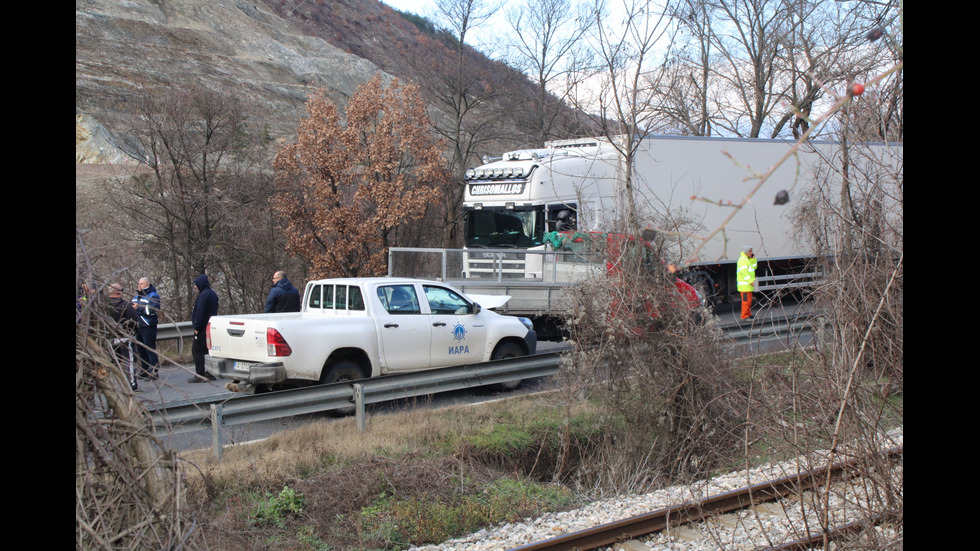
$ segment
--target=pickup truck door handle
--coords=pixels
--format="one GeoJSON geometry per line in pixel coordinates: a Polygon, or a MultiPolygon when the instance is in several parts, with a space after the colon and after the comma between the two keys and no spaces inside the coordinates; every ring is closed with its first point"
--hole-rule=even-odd
{"type": "Polygon", "coordinates": [[[386,328],[397,328],[398,326],[398,324],[392,323],[387,323],[383,326],[386,328]]]}
{"type": "Polygon", "coordinates": [[[244,335],[245,331],[242,329],[237,330],[235,329],[229,329],[231,328],[227,329],[227,333],[231,336],[239,337],[243,335],[244,335]]]}
{"type": "Polygon", "coordinates": [[[435,327],[446,326],[446,323],[444,322],[434,322],[432,325],[435,327]]]}

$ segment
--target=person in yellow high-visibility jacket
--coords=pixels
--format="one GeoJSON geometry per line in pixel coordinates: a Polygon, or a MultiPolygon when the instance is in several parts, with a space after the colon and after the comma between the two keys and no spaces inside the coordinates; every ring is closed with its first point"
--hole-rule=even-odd
{"type": "Polygon", "coordinates": [[[742,250],[741,254],[737,262],[737,271],[736,275],[737,285],[737,289],[740,293],[741,299],[741,319],[752,319],[751,310],[752,294],[757,285],[755,275],[758,261],[755,257],[752,246],[744,246],[742,250]]]}

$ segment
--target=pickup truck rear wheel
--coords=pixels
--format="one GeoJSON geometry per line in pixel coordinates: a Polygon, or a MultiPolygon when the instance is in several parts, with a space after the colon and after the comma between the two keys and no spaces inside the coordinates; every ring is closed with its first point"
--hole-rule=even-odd
{"type": "MultiPolygon", "coordinates": [[[[514,358],[524,356],[524,351],[518,344],[511,342],[505,342],[498,345],[491,356],[491,360],[497,360],[514,358]]],[[[507,381],[499,384],[502,390],[509,391],[514,390],[522,384],[523,379],[519,379],[511,381],[507,381]]]]}
{"type": "MultiPolygon", "coordinates": [[[[321,384],[328,384],[340,382],[357,380],[364,378],[364,374],[358,365],[349,361],[338,361],[327,368],[321,379],[321,384]]],[[[352,406],[329,411],[330,416],[340,417],[353,415],[356,407],[352,406]]]]}

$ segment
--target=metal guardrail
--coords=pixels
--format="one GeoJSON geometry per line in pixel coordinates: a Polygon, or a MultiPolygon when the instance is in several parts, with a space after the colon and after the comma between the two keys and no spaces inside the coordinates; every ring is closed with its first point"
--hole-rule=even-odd
{"type": "Polygon", "coordinates": [[[157,341],[172,340],[176,340],[178,354],[183,353],[183,338],[192,338],[194,334],[193,323],[189,321],[183,322],[158,324],[157,341]]]}
{"type": "Polygon", "coordinates": [[[192,322],[188,321],[175,323],[159,324],[158,328],[157,340],[168,340],[185,338],[189,337],[193,337],[194,332],[192,322]]]}
{"type": "Polygon", "coordinates": [[[744,323],[722,327],[727,337],[731,338],[735,344],[745,344],[759,339],[770,338],[794,338],[804,335],[813,335],[829,324],[829,320],[821,316],[816,316],[789,314],[768,316],[762,323],[744,323]]]}
{"type": "MultiPolygon", "coordinates": [[[[209,399],[172,404],[150,411],[154,429],[179,433],[212,427],[215,456],[221,458],[221,432],[222,428],[280,418],[354,407],[359,432],[364,430],[366,405],[506,382],[547,376],[558,372],[560,353],[548,353],[483,363],[435,369],[261,394],[209,399]]],[[[726,325],[721,329],[737,346],[769,338],[796,338],[818,332],[826,323],[826,319],[784,315],[771,317],[760,323],[726,325]]],[[[169,329],[166,335],[182,336],[191,322],[182,322],[169,329]]]]}
{"type": "Polygon", "coordinates": [[[221,428],[285,417],[342,409],[354,406],[359,432],[365,429],[365,405],[523,379],[537,378],[557,373],[560,357],[556,352],[497,361],[357,380],[226,399],[209,400],[170,406],[150,411],[154,428],[179,433],[212,426],[215,456],[221,458],[221,428]]]}

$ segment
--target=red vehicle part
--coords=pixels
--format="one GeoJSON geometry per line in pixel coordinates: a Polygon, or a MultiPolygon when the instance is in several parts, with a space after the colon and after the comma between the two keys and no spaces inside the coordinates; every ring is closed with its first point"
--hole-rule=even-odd
{"type": "MultiPolygon", "coordinates": [[[[606,259],[606,270],[609,275],[618,275],[621,270],[619,261],[615,260],[621,258],[623,253],[623,243],[633,241],[635,237],[612,233],[571,231],[569,232],[558,232],[562,239],[560,244],[555,248],[576,252],[603,252],[606,259]]],[[[703,299],[695,288],[679,278],[675,278],[675,288],[686,301],[689,309],[694,309],[703,305],[703,299]]],[[[646,241],[642,241],[647,253],[652,253],[652,245],[646,241]]],[[[650,314],[656,318],[656,313],[650,308],[650,314]]]]}

